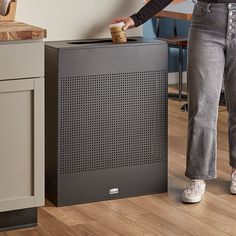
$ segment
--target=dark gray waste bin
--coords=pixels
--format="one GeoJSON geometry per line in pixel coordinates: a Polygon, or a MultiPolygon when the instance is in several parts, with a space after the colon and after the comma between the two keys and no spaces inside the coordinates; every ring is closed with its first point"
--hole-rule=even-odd
{"type": "Polygon", "coordinates": [[[156,40],[149,40],[141,38],[130,38],[127,44],[113,45],[110,39],[47,42],[45,46],[46,54],[46,195],[48,199],[58,206],[141,195],[158,193],[167,191],[167,95],[167,58],[168,52],[167,45],[164,41],[156,40]]]}

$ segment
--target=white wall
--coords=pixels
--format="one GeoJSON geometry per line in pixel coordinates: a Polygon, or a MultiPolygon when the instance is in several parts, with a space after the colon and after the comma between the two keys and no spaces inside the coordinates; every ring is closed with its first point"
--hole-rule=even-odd
{"type": "MultiPolygon", "coordinates": [[[[87,38],[93,38],[110,37],[110,34],[108,26],[112,18],[122,16],[130,15],[138,10],[143,4],[143,0],[69,0],[18,0],[16,20],[35,25],[47,29],[48,33],[48,36],[46,40],[80,39],[87,38]]],[[[128,36],[138,35],[142,35],[142,28],[140,27],[136,29],[128,31],[128,36]]]]}

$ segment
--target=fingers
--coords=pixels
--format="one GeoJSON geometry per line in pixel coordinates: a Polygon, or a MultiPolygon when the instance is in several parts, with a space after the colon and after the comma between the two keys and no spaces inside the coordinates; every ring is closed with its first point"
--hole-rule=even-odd
{"type": "Polygon", "coordinates": [[[111,23],[114,24],[116,23],[125,22],[127,18],[125,17],[120,17],[122,18],[117,18],[113,19],[111,23]]]}
{"type": "Polygon", "coordinates": [[[122,28],[125,30],[134,28],[135,24],[132,18],[130,17],[119,17],[121,18],[116,18],[112,20],[112,24],[123,22],[125,22],[125,26],[122,28]]]}
{"type": "Polygon", "coordinates": [[[125,30],[134,28],[135,25],[133,20],[130,16],[129,18],[127,18],[125,22],[125,26],[122,28],[125,30]]]}
{"type": "Polygon", "coordinates": [[[125,26],[122,28],[125,30],[133,28],[132,27],[132,26],[131,22],[127,21],[129,22],[126,22],[125,26]]]}

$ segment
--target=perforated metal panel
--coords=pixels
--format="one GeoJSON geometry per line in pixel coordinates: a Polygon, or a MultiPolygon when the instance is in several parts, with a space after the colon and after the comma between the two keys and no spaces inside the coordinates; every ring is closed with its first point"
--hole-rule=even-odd
{"type": "Polygon", "coordinates": [[[129,166],[150,164],[165,160],[167,157],[167,135],[163,136],[167,132],[166,128],[167,116],[166,112],[167,104],[167,70],[154,71],[138,72],[107,74],[67,77],[60,78],[60,105],[59,128],[60,132],[59,137],[59,151],[60,155],[59,162],[59,167],[60,174],[69,174],[97,170],[129,166]]]}

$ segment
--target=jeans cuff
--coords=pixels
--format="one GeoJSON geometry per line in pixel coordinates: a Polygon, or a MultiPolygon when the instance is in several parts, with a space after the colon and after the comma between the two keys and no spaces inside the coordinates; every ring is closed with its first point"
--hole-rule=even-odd
{"type": "Polygon", "coordinates": [[[186,172],[185,171],[185,176],[192,179],[200,179],[209,180],[217,178],[217,174],[211,175],[196,176],[195,174],[195,176],[190,174],[186,172]]]}

